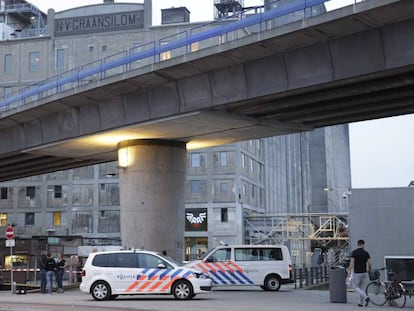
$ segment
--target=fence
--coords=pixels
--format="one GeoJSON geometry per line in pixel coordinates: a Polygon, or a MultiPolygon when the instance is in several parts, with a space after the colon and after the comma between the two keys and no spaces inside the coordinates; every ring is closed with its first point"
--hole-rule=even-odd
{"type": "Polygon", "coordinates": [[[306,288],[316,285],[327,283],[329,280],[329,267],[324,265],[322,266],[306,267],[300,268],[294,266],[293,273],[294,283],[295,289],[299,289],[306,288]]]}

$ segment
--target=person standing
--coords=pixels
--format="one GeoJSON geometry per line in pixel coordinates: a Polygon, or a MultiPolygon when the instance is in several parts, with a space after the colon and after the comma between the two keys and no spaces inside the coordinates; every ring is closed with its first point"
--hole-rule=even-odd
{"type": "Polygon", "coordinates": [[[357,249],[353,250],[351,256],[349,267],[349,278],[352,279],[352,284],[354,289],[359,296],[359,302],[358,306],[368,306],[370,299],[362,288],[364,288],[364,284],[365,284],[372,266],[371,259],[369,253],[364,249],[365,245],[364,240],[358,240],[357,245],[357,249]]]}
{"type": "Polygon", "coordinates": [[[42,251],[38,262],[41,277],[40,290],[41,288],[41,293],[46,293],[46,287],[47,283],[46,270],[45,271],[47,257],[46,256],[46,252],[44,251],[42,251]]]}
{"type": "Polygon", "coordinates": [[[48,251],[47,255],[45,267],[46,272],[47,284],[47,291],[48,295],[52,294],[53,284],[53,277],[55,273],[56,265],[56,263],[54,259],[52,258],[50,253],[48,251]]]}
{"type": "Polygon", "coordinates": [[[64,292],[63,287],[63,277],[66,265],[66,262],[64,258],[63,259],[63,254],[59,254],[59,256],[57,262],[57,270],[56,275],[58,288],[57,291],[58,293],[62,293],[64,292]]]}

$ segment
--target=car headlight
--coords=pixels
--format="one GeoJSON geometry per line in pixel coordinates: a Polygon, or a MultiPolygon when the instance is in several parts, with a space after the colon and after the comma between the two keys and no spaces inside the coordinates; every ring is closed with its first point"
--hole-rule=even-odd
{"type": "Polygon", "coordinates": [[[203,279],[208,279],[208,275],[204,273],[200,272],[193,272],[193,276],[196,278],[203,279]]]}

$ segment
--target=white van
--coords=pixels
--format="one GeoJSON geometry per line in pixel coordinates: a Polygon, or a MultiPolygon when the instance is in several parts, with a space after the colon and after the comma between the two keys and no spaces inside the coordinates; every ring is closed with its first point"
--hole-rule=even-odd
{"type": "Polygon", "coordinates": [[[204,255],[202,259],[190,262],[186,266],[199,269],[210,276],[214,286],[244,285],[257,285],[267,291],[278,291],[282,284],[293,283],[291,258],[288,248],[284,245],[232,245],[217,247],[204,255]]]}
{"type": "Polygon", "coordinates": [[[95,300],[104,300],[113,299],[120,295],[157,294],[172,294],[177,299],[185,300],[193,298],[196,294],[210,292],[212,283],[208,276],[199,270],[179,266],[173,259],[156,252],[137,250],[129,250],[125,251],[118,251],[98,252],[89,254],[82,271],[82,281],[80,285],[80,290],[85,293],[91,294],[95,300]]]}

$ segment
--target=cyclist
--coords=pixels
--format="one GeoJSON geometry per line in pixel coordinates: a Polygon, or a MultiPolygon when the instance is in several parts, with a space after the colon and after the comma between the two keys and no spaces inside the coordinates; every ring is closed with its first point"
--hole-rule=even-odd
{"type": "Polygon", "coordinates": [[[364,248],[365,244],[364,240],[358,240],[357,244],[358,248],[352,251],[349,267],[349,272],[348,276],[352,281],[353,287],[359,296],[359,302],[358,306],[368,306],[370,299],[362,288],[364,288],[365,283],[368,278],[368,273],[371,269],[372,264],[370,256],[368,252],[364,248]]]}

